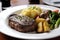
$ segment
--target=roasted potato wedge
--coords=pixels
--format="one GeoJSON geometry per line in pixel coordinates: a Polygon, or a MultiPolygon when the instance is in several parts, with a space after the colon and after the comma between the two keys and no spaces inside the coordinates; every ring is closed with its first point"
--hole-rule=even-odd
{"type": "Polygon", "coordinates": [[[44,33],[45,32],[51,31],[50,30],[48,22],[45,21],[43,24],[44,29],[44,33]]]}
{"type": "Polygon", "coordinates": [[[47,21],[43,18],[41,18],[37,17],[36,19],[36,23],[47,21]]]}
{"type": "Polygon", "coordinates": [[[39,22],[41,23],[38,23],[38,27],[37,31],[38,33],[43,32],[43,22],[39,22]]]}

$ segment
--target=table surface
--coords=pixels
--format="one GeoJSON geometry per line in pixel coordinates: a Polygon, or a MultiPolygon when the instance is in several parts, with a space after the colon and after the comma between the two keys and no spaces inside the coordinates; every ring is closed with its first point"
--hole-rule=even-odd
{"type": "MultiPolygon", "coordinates": [[[[25,39],[19,39],[8,36],[0,32],[0,40],[27,40],[25,39]]],[[[44,39],[47,40],[60,40],[60,36],[57,37],[49,39],[44,39]]],[[[46,4],[42,2],[42,0],[40,2],[41,4],[45,4],[46,6],[46,4]]]]}

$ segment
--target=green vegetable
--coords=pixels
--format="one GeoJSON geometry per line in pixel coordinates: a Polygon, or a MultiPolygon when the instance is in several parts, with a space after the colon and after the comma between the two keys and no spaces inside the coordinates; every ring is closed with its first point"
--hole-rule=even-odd
{"type": "Polygon", "coordinates": [[[58,18],[60,21],[59,17],[60,18],[59,14],[56,12],[49,11],[48,14],[49,12],[50,24],[50,28],[51,30],[55,28],[59,25],[59,23],[58,18]],[[57,23],[57,21],[58,21],[58,22],[57,23]],[[55,25],[56,25],[56,26],[55,27],[55,25]]]}
{"type": "Polygon", "coordinates": [[[52,11],[49,15],[50,19],[50,23],[54,25],[55,25],[56,22],[59,17],[57,13],[53,12],[52,11]]]}
{"type": "Polygon", "coordinates": [[[50,29],[53,30],[54,29],[54,25],[52,24],[50,24],[50,29]]]}
{"type": "Polygon", "coordinates": [[[60,18],[60,11],[58,14],[60,18]]]}
{"type": "Polygon", "coordinates": [[[55,28],[57,28],[59,26],[60,22],[60,18],[58,18],[57,22],[56,20],[55,28]]]}
{"type": "Polygon", "coordinates": [[[57,20],[59,17],[58,13],[54,12],[52,12],[51,20],[52,19],[53,20],[57,20]]]}

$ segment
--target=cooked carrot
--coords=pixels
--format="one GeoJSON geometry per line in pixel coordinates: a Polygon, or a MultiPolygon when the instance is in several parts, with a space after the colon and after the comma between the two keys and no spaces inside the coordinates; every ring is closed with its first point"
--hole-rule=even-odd
{"type": "Polygon", "coordinates": [[[54,12],[58,13],[60,11],[57,9],[52,12],[54,12]]]}

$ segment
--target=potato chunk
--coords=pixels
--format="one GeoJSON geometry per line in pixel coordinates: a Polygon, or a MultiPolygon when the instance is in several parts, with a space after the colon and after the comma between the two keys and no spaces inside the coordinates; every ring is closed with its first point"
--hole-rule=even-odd
{"type": "Polygon", "coordinates": [[[41,18],[37,17],[36,19],[36,23],[47,21],[43,18],[41,18]]]}
{"type": "Polygon", "coordinates": [[[43,23],[41,21],[39,24],[38,22],[38,27],[37,32],[43,32],[43,23]]]}
{"type": "Polygon", "coordinates": [[[44,33],[45,32],[51,31],[50,30],[48,22],[45,21],[43,24],[44,29],[44,33]]]}

